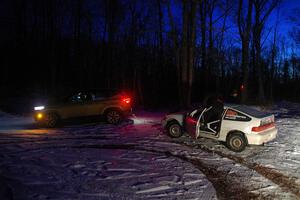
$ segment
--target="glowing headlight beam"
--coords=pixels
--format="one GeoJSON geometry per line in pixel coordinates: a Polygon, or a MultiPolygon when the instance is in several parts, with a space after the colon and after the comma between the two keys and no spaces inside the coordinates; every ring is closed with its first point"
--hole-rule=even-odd
{"type": "Polygon", "coordinates": [[[39,113],[38,115],[37,113],[37,118],[40,119],[44,118],[43,117],[43,114],[39,113]]]}
{"type": "Polygon", "coordinates": [[[34,109],[35,111],[42,110],[46,107],[42,106],[36,106],[38,107],[34,107],[34,109]]]}

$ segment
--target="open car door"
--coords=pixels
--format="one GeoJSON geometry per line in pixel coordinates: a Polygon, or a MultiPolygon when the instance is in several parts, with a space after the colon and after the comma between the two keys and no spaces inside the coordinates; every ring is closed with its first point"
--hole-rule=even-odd
{"type": "Polygon", "coordinates": [[[192,111],[193,112],[188,113],[185,119],[185,129],[188,134],[194,138],[196,138],[196,130],[197,124],[199,117],[201,114],[203,109],[196,109],[192,111]]]}
{"type": "Polygon", "coordinates": [[[195,138],[202,137],[206,137],[210,138],[214,137],[218,137],[221,125],[221,124],[222,117],[224,113],[224,109],[221,117],[215,118],[217,119],[209,120],[209,121],[206,119],[207,113],[211,111],[210,108],[205,108],[201,113],[197,121],[196,129],[195,134],[195,138]]]}

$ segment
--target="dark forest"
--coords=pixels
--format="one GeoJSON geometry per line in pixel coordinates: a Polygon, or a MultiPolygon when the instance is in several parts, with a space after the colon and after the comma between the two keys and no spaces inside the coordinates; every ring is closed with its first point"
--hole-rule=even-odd
{"type": "Polygon", "coordinates": [[[13,97],[20,98],[42,96],[47,97],[68,94],[71,90],[93,88],[119,88],[134,92],[136,104],[151,107],[176,105],[187,108],[196,102],[201,102],[208,94],[219,93],[229,100],[235,92],[239,102],[247,104],[268,104],[278,100],[300,101],[300,56],[299,52],[300,36],[300,15],[296,8],[290,8],[293,12],[281,9],[282,1],[278,0],[4,0],[0,5],[0,67],[0,83],[2,103],[13,97]],[[284,35],[281,31],[283,23],[288,23],[292,31],[284,35]]]}

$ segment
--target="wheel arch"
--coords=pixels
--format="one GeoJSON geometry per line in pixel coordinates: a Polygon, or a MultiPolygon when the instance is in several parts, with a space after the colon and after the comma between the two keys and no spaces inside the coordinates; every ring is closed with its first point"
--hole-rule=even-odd
{"type": "Polygon", "coordinates": [[[182,128],[184,127],[179,123],[179,121],[175,119],[171,119],[167,120],[165,128],[167,128],[173,123],[178,123],[176,124],[180,125],[181,129],[182,128]]]}
{"type": "Polygon", "coordinates": [[[56,110],[49,110],[45,112],[45,115],[54,114],[58,117],[59,121],[60,120],[62,119],[62,115],[56,110]]]}
{"type": "Polygon", "coordinates": [[[102,110],[101,114],[104,115],[109,111],[112,110],[116,110],[120,112],[122,115],[123,113],[123,109],[122,111],[121,107],[115,106],[109,106],[111,107],[107,107],[102,110]]]}

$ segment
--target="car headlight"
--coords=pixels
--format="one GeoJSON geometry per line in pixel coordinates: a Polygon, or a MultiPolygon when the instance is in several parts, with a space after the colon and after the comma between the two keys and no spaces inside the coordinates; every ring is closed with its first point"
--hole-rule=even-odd
{"type": "Polygon", "coordinates": [[[33,108],[35,109],[33,110],[37,111],[44,110],[46,108],[43,106],[37,106],[33,108]]]}

